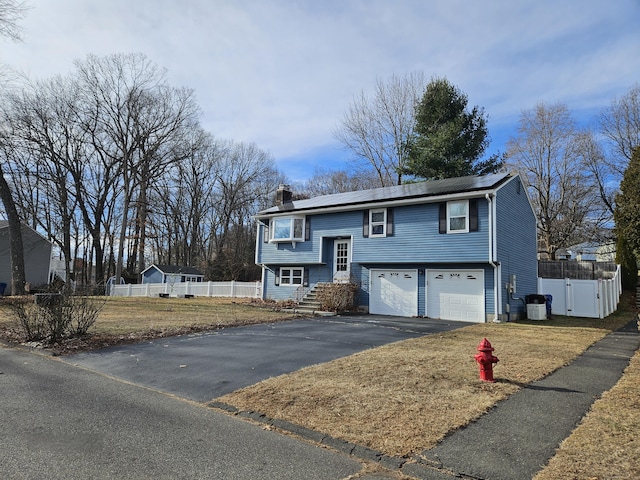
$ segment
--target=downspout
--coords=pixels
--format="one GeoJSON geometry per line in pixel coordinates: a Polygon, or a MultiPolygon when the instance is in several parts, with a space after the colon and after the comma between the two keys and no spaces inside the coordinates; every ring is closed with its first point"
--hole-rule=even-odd
{"type": "MultiPolygon", "coordinates": [[[[254,260],[255,264],[261,267],[261,300],[265,300],[265,295],[266,289],[265,287],[266,265],[259,262],[261,255],[262,241],[260,233],[261,233],[261,225],[264,225],[262,221],[257,221],[256,224],[257,231],[256,236],[255,259],[254,260]]],[[[263,227],[262,232],[264,236],[265,230],[263,227]]]]}
{"type": "Polygon", "coordinates": [[[495,239],[496,235],[495,228],[495,203],[492,198],[491,194],[488,193],[484,195],[488,203],[489,233],[489,264],[494,268],[494,322],[499,321],[499,316],[501,309],[500,286],[501,288],[500,270],[499,265],[495,264],[496,252],[495,239]]]}

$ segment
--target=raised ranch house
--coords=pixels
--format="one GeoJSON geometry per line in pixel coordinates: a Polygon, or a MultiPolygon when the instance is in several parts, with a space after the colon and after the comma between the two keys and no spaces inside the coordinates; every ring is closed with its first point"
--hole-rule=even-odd
{"type": "Polygon", "coordinates": [[[525,314],[524,295],[537,292],[536,219],[524,187],[518,175],[502,173],[431,181],[324,196],[294,201],[287,185],[278,189],[276,206],[257,213],[258,229],[256,262],[262,269],[263,298],[282,300],[300,297],[320,282],[356,282],[359,286],[359,306],[372,314],[416,316],[473,322],[500,320],[525,314]]]}
{"type": "Polygon", "coordinates": [[[153,264],[142,271],[142,284],[153,283],[172,283],[195,282],[203,282],[204,276],[200,271],[193,267],[186,266],[160,265],[153,264]]]}
{"type": "MultiPolygon", "coordinates": [[[[34,287],[45,285],[49,283],[51,259],[52,253],[52,243],[29,226],[22,224],[21,229],[23,244],[25,268],[25,281],[29,283],[34,287]]],[[[11,282],[10,245],[8,221],[0,220],[0,283],[7,285],[4,293],[8,295],[11,282]]]]}

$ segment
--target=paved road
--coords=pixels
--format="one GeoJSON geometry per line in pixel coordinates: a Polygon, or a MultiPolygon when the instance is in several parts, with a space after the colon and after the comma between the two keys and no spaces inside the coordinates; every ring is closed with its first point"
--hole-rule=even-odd
{"type": "Polygon", "coordinates": [[[66,357],[66,361],[129,381],[200,402],[205,402],[245,386],[254,384],[266,378],[294,371],[306,366],[325,362],[370,348],[397,341],[459,328],[468,324],[460,322],[364,315],[305,319],[263,325],[259,325],[160,339],[142,344],[123,346],[66,357]]]}
{"type": "Polygon", "coordinates": [[[362,465],[348,457],[307,444],[189,402],[112,379],[54,359],[0,346],[0,479],[178,479],[182,478],[241,479],[343,479],[360,471],[362,465]]]}

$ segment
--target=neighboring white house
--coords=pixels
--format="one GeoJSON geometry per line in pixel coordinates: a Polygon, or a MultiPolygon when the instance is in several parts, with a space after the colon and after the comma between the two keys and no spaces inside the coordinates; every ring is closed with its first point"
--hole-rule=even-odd
{"type": "Polygon", "coordinates": [[[584,242],[569,247],[565,249],[559,249],[556,255],[557,259],[568,260],[604,262],[614,262],[616,255],[616,245],[612,242],[608,243],[584,242]]]}
{"type": "MultiPolygon", "coordinates": [[[[23,243],[25,267],[25,281],[34,286],[46,285],[49,281],[52,251],[52,243],[43,236],[29,226],[22,224],[21,230],[23,243]]],[[[8,222],[4,220],[0,220],[0,283],[7,285],[11,285],[10,240],[8,222]]],[[[5,292],[0,292],[0,295],[9,293],[8,286],[5,292]]]]}

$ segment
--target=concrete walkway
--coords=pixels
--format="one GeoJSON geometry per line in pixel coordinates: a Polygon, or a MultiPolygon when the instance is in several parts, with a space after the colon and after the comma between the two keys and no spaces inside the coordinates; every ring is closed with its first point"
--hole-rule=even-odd
{"type": "Polygon", "coordinates": [[[451,479],[454,475],[445,475],[442,470],[451,472],[459,477],[465,475],[474,479],[509,480],[531,478],[546,465],[561,442],[568,437],[601,394],[610,389],[616,384],[640,344],[640,338],[635,320],[624,328],[607,336],[596,343],[569,365],[560,369],[544,379],[529,385],[499,404],[475,423],[452,434],[436,447],[423,453],[433,466],[440,467],[440,471],[423,464],[405,464],[403,473],[422,479],[451,479]]]}

